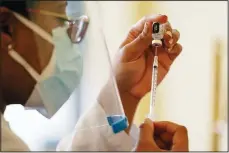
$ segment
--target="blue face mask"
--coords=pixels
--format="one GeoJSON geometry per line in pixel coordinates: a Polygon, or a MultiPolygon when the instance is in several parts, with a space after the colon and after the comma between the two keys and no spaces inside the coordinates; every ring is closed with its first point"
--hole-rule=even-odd
{"type": "Polygon", "coordinates": [[[56,113],[56,112],[63,104],[63,103],[67,101],[72,93],[79,83],[82,72],[82,59],[78,49],[74,47],[69,38],[67,33],[67,29],[63,27],[59,27],[53,30],[53,32],[54,50],[53,55],[55,59],[55,64],[53,74],[49,77],[38,83],[36,87],[41,97],[45,107],[47,109],[49,116],[51,116],[56,113]]]}
{"type": "Polygon", "coordinates": [[[54,45],[54,49],[53,54],[49,63],[44,70],[41,75],[40,75],[15,51],[10,48],[9,53],[13,59],[23,66],[31,75],[37,82],[33,92],[26,104],[26,107],[35,108],[45,108],[46,112],[44,115],[47,117],[53,116],[59,109],[69,98],[79,83],[82,73],[82,59],[79,50],[79,46],[72,43],[68,36],[67,31],[67,27],[58,27],[52,30],[52,37],[48,34],[42,29],[30,21],[24,18],[17,14],[16,15],[17,18],[28,27],[48,41],[54,45]]]}

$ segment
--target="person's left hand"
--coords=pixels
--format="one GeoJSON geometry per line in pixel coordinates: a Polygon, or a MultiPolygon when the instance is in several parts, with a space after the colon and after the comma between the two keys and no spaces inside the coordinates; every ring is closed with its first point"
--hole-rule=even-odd
{"type": "Polygon", "coordinates": [[[144,123],[139,126],[140,130],[139,137],[138,141],[134,150],[135,151],[139,152],[140,151],[145,151],[170,152],[181,151],[185,152],[189,151],[189,146],[188,131],[186,127],[172,122],[166,121],[152,122],[149,118],[145,119],[144,123]]]}
{"type": "Polygon", "coordinates": [[[136,99],[141,99],[146,93],[150,91],[151,87],[151,81],[154,49],[151,45],[152,39],[152,22],[158,22],[162,24],[165,23],[165,27],[166,31],[164,37],[163,46],[158,48],[159,69],[158,70],[158,83],[160,83],[168,72],[171,65],[175,59],[180,53],[182,49],[181,45],[177,43],[179,36],[179,31],[172,29],[170,25],[167,21],[167,16],[163,15],[157,15],[153,16],[145,17],[135,24],[129,32],[126,38],[121,45],[118,53],[115,59],[115,73],[118,86],[121,96],[126,93],[132,96],[136,99]]]}

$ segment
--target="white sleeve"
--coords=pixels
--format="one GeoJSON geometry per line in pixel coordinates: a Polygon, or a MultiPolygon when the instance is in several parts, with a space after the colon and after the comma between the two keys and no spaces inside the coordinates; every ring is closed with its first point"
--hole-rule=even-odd
{"type": "Polygon", "coordinates": [[[6,121],[5,120],[2,114],[1,115],[1,150],[2,152],[7,151],[26,151],[24,152],[30,151],[30,150],[26,144],[14,133],[13,132],[10,128],[8,122],[6,121]]]}
{"type": "Polygon", "coordinates": [[[96,103],[88,110],[80,119],[77,123],[75,128],[73,132],[69,135],[62,139],[58,145],[57,150],[58,151],[131,151],[134,146],[135,145],[131,136],[130,136],[125,132],[124,131],[117,134],[113,134],[111,127],[108,124],[105,113],[103,109],[100,104],[96,103]]]}

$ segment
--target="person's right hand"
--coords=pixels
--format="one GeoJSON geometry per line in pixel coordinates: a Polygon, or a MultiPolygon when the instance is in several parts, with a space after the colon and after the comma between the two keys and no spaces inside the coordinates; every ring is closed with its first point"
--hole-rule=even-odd
{"type": "Polygon", "coordinates": [[[153,122],[149,119],[146,119],[144,123],[140,126],[140,133],[139,140],[136,147],[135,151],[188,151],[188,136],[187,129],[183,126],[171,122],[165,121],[157,122],[153,122]]]}

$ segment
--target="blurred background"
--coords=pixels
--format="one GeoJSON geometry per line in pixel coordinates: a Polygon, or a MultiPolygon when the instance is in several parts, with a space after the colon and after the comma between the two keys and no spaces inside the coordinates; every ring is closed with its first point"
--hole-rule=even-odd
{"type": "MultiPolygon", "coordinates": [[[[173,28],[179,30],[181,35],[180,39],[180,43],[183,47],[183,52],[177,59],[165,79],[158,88],[156,104],[157,120],[166,120],[175,122],[186,126],[188,130],[189,134],[190,151],[226,151],[228,142],[228,128],[227,107],[228,109],[227,88],[227,53],[227,32],[228,23],[227,16],[227,1],[203,2],[194,1],[178,2],[174,1],[170,2],[164,1],[143,1],[99,2],[100,7],[103,17],[98,17],[95,13],[97,6],[96,2],[84,1],[70,1],[66,11],[69,16],[75,16],[85,14],[90,17],[90,21],[89,30],[85,40],[80,46],[86,56],[93,56],[86,54],[89,52],[100,53],[95,51],[100,49],[89,47],[94,40],[93,33],[100,22],[103,26],[111,57],[114,57],[118,47],[127,33],[130,27],[142,17],[146,15],[155,14],[163,14],[167,15],[173,28]]],[[[24,111],[23,106],[8,106],[5,116],[10,123],[11,128],[27,143],[32,150],[54,150],[60,139],[71,131],[76,123],[79,115],[87,110],[91,103],[84,103],[74,108],[75,102],[79,98],[77,88],[75,92],[69,100],[55,116],[52,125],[48,124],[49,121],[35,111],[24,111]],[[40,144],[35,143],[42,139],[47,140],[40,144]],[[12,118],[15,114],[19,117],[16,119],[12,118]],[[36,124],[31,124],[32,120],[36,120],[36,124]],[[56,126],[57,124],[63,126],[56,126]]],[[[134,124],[138,125],[143,122],[149,110],[149,93],[142,99],[135,116],[134,124]]],[[[104,69],[100,68],[101,73],[104,69]]]]}

